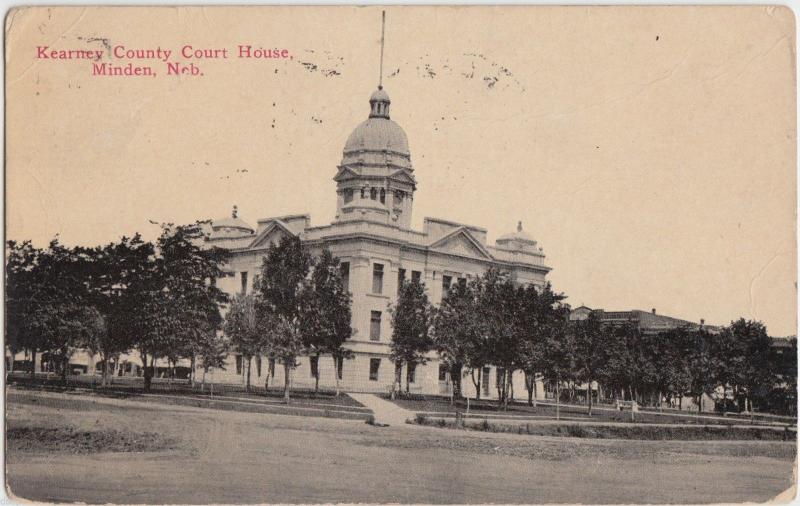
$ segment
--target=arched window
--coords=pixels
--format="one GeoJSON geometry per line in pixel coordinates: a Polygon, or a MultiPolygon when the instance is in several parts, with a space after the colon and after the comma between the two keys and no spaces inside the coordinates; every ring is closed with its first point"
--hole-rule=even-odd
{"type": "Polygon", "coordinates": [[[380,202],[383,204],[385,204],[386,198],[386,193],[385,189],[382,188],[380,191],[380,202]]]}
{"type": "Polygon", "coordinates": [[[365,197],[365,192],[366,188],[364,187],[362,187],[361,190],[361,196],[360,194],[361,199],[364,199],[365,197]]]}
{"type": "Polygon", "coordinates": [[[351,189],[348,189],[344,190],[344,202],[345,204],[351,202],[353,199],[353,190],[351,189]]]}
{"type": "Polygon", "coordinates": [[[373,187],[370,191],[370,197],[372,200],[376,200],[377,198],[377,189],[373,187]]]}

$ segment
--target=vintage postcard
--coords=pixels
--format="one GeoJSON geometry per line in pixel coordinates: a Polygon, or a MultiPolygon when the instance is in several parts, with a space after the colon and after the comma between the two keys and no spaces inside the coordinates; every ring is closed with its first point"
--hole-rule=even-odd
{"type": "Polygon", "coordinates": [[[797,444],[796,19],[787,6],[280,6],[18,7],[7,13],[5,25],[5,490],[11,502],[140,504],[361,503],[468,504],[691,504],[790,501],[795,497],[797,444]]]}

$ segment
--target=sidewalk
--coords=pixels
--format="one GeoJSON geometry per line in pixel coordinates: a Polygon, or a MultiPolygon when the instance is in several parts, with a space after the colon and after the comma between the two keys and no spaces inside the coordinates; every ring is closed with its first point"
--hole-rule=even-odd
{"type": "Polygon", "coordinates": [[[361,393],[348,393],[349,396],[366,407],[372,410],[375,418],[376,423],[390,425],[405,425],[407,419],[414,419],[414,413],[400,407],[394,403],[384,400],[373,394],[361,393]]]}

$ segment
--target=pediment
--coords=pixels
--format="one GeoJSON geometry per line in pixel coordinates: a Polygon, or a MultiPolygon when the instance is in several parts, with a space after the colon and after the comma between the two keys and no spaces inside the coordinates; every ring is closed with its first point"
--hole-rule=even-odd
{"type": "Polygon", "coordinates": [[[434,251],[468,257],[491,260],[492,256],[484,246],[471,235],[465,227],[460,227],[430,245],[430,249],[434,251]]]}
{"type": "Polygon", "coordinates": [[[344,166],[339,168],[339,170],[335,176],[334,176],[333,180],[338,182],[346,180],[360,177],[360,175],[354,170],[348,167],[344,166]]]}
{"type": "Polygon", "coordinates": [[[416,185],[416,181],[412,174],[411,174],[406,170],[402,169],[392,173],[389,177],[391,180],[406,183],[412,185],[416,185]]]}
{"type": "Polygon", "coordinates": [[[249,246],[250,249],[264,248],[268,247],[272,244],[276,244],[285,237],[295,235],[286,226],[279,221],[271,221],[263,231],[259,233],[249,246]]]}

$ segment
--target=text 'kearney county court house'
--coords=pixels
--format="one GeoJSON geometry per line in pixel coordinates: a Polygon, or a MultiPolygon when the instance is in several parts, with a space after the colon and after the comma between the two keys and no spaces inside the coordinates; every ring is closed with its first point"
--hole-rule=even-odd
{"type": "MultiPolygon", "coordinates": [[[[217,285],[230,294],[251,291],[268,247],[287,235],[296,235],[315,256],[327,247],[341,262],[344,283],[352,295],[353,335],[345,345],[354,352],[354,358],[335,364],[330,357],[315,358],[303,357],[292,376],[293,386],[313,385],[315,374],[320,374],[320,386],[334,386],[336,373],[344,389],[363,391],[389,391],[394,381],[394,364],[389,358],[389,345],[392,331],[387,306],[395,302],[401,280],[416,278],[425,283],[431,302],[438,303],[450,285],[481,274],[491,266],[503,268],[519,283],[543,285],[548,270],[541,247],[518,225],[516,231],[498,238],[494,246],[487,244],[486,229],[427,217],[422,232],[410,229],[416,183],[407,137],[402,128],[390,118],[390,97],[381,87],[369,99],[369,117],[355,128],[346,141],[341,162],[333,179],[336,183],[336,217],[330,225],[311,228],[308,214],[260,219],[255,229],[236,215],[211,222],[207,243],[232,251],[226,275],[217,285]]],[[[450,387],[448,374],[432,352],[430,362],[402,372],[403,378],[410,377],[412,391],[432,394],[447,393],[450,387]]],[[[215,380],[242,382],[246,373],[240,356],[234,355],[228,371],[215,371],[215,380]]],[[[491,396],[497,382],[491,367],[483,375],[482,394],[491,396]]],[[[256,382],[262,374],[272,374],[276,368],[257,358],[251,377],[256,382]]],[[[274,374],[269,384],[282,385],[282,374],[274,374]]],[[[521,372],[514,390],[525,391],[521,372]]],[[[463,381],[466,394],[475,389],[470,381],[463,381]]]]}

